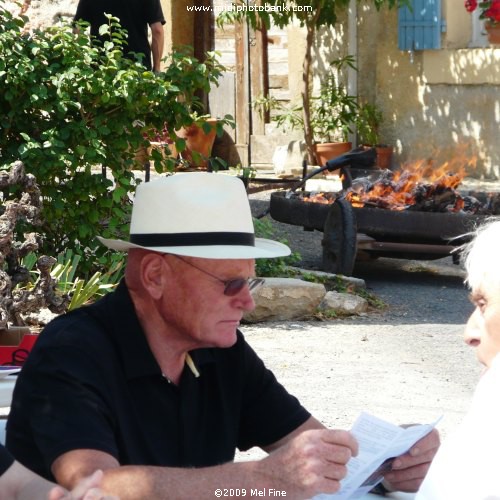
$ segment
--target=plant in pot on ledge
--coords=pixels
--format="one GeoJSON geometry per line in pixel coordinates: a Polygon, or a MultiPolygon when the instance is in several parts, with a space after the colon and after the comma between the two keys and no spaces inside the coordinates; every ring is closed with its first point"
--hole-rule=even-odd
{"type": "Polygon", "coordinates": [[[489,42],[494,45],[500,44],[500,0],[489,0],[485,1],[469,0],[465,0],[464,4],[467,11],[470,13],[474,12],[479,7],[479,19],[484,20],[484,26],[489,42]]]}
{"type": "Polygon", "coordinates": [[[353,127],[357,118],[358,110],[357,97],[348,93],[346,85],[342,81],[343,69],[347,66],[355,69],[353,56],[347,56],[330,62],[330,68],[320,85],[319,95],[312,98],[311,115],[311,125],[314,141],[314,152],[318,163],[321,167],[330,159],[352,150],[352,144],[348,139],[349,134],[353,134],[353,127]]]}
{"type": "MultiPolygon", "coordinates": [[[[330,67],[320,84],[318,94],[310,98],[310,114],[309,121],[313,139],[313,155],[316,164],[322,166],[328,160],[351,150],[353,144],[348,141],[348,135],[353,132],[353,127],[356,122],[358,109],[357,97],[348,93],[346,86],[343,82],[343,70],[347,66],[355,69],[353,56],[347,56],[330,62],[330,67]]],[[[262,110],[266,109],[271,111],[271,119],[286,132],[290,130],[305,130],[303,107],[299,104],[284,105],[272,97],[266,98],[261,97],[254,102],[254,106],[262,110]]]]}
{"type": "Polygon", "coordinates": [[[374,147],[377,153],[376,162],[376,166],[382,169],[386,169],[390,168],[392,163],[393,147],[389,145],[380,143],[379,129],[383,119],[382,111],[374,104],[366,102],[359,105],[356,120],[357,133],[359,143],[365,146],[374,147]]]}

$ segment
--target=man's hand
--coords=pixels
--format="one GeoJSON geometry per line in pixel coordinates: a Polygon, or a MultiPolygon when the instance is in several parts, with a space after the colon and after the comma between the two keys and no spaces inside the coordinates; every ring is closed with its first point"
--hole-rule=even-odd
{"type": "Polygon", "coordinates": [[[263,475],[268,477],[267,482],[275,488],[279,483],[291,498],[309,498],[319,493],[334,493],[340,489],[340,480],[344,478],[347,472],[346,465],[350,458],[358,454],[358,445],[355,439],[349,432],[340,430],[321,429],[305,431],[261,461],[259,469],[263,475]]]}
{"type": "Polygon", "coordinates": [[[414,492],[418,490],[440,445],[440,440],[438,431],[434,428],[429,434],[420,440],[405,454],[395,459],[392,465],[392,470],[384,475],[385,482],[391,490],[399,491],[414,492]]]}

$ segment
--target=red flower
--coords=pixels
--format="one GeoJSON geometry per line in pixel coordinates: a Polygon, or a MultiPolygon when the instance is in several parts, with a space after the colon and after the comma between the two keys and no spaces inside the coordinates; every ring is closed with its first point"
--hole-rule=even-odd
{"type": "Polygon", "coordinates": [[[467,12],[471,13],[476,9],[478,4],[477,0],[465,0],[465,7],[467,11],[467,12]]]}
{"type": "Polygon", "coordinates": [[[488,20],[494,23],[496,22],[500,22],[500,0],[487,0],[483,1],[473,0],[465,0],[464,5],[467,12],[472,13],[479,7],[480,14],[479,15],[479,19],[483,19],[488,20]]]}
{"type": "Polygon", "coordinates": [[[487,10],[484,12],[485,16],[492,20],[496,22],[500,22],[500,0],[496,2],[493,2],[492,6],[487,10]]]}

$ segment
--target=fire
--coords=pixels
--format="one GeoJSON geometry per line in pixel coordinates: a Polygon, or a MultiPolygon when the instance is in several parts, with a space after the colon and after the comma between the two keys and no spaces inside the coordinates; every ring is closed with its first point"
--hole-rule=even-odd
{"type": "MultiPolygon", "coordinates": [[[[455,191],[465,177],[468,170],[475,167],[476,159],[465,159],[457,155],[454,159],[437,166],[431,161],[423,160],[405,164],[401,170],[394,172],[388,170],[382,171],[375,170],[372,176],[354,179],[351,187],[344,192],[345,198],[355,207],[369,206],[393,210],[405,210],[409,208],[426,210],[428,204],[442,205],[444,211],[461,211],[464,207],[464,201],[459,194],[455,191]]],[[[334,203],[336,196],[330,193],[319,193],[303,199],[306,201],[320,203],[334,203]]]]}
{"type": "Polygon", "coordinates": [[[303,201],[307,202],[311,202],[323,204],[332,204],[335,200],[337,198],[330,193],[317,193],[310,196],[305,197],[304,196],[303,201]]]}
{"type": "Polygon", "coordinates": [[[435,170],[424,169],[419,165],[414,165],[409,168],[393,173],[388,173],[379,180],[368,186],[364,184],[354,182],[351,190],[347,193],[346,197],[354,206],[375,205],[381,208],[396,210],[404,210],[411,205],[415,205],[422,196],[429,197],[447,190],[453,190],[457,188],[465,176],[465,172],[448,173],[446,164],[435,170]],[[425,174],[429,174],[428,179],[425,174]]]}

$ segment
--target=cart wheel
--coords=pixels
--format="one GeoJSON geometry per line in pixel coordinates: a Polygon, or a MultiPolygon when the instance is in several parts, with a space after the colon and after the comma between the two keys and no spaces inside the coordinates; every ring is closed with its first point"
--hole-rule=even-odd
{"type": "Polygon", "coordinates": [[[323,249],[323,269],[327,272],[349,276],[352,274],[356,258],[357,246],[357,226],[355,216],[350,203],[344,199],[337,199],[331,206],[324,225],[324,236],[322,241],[323,249]]]}

